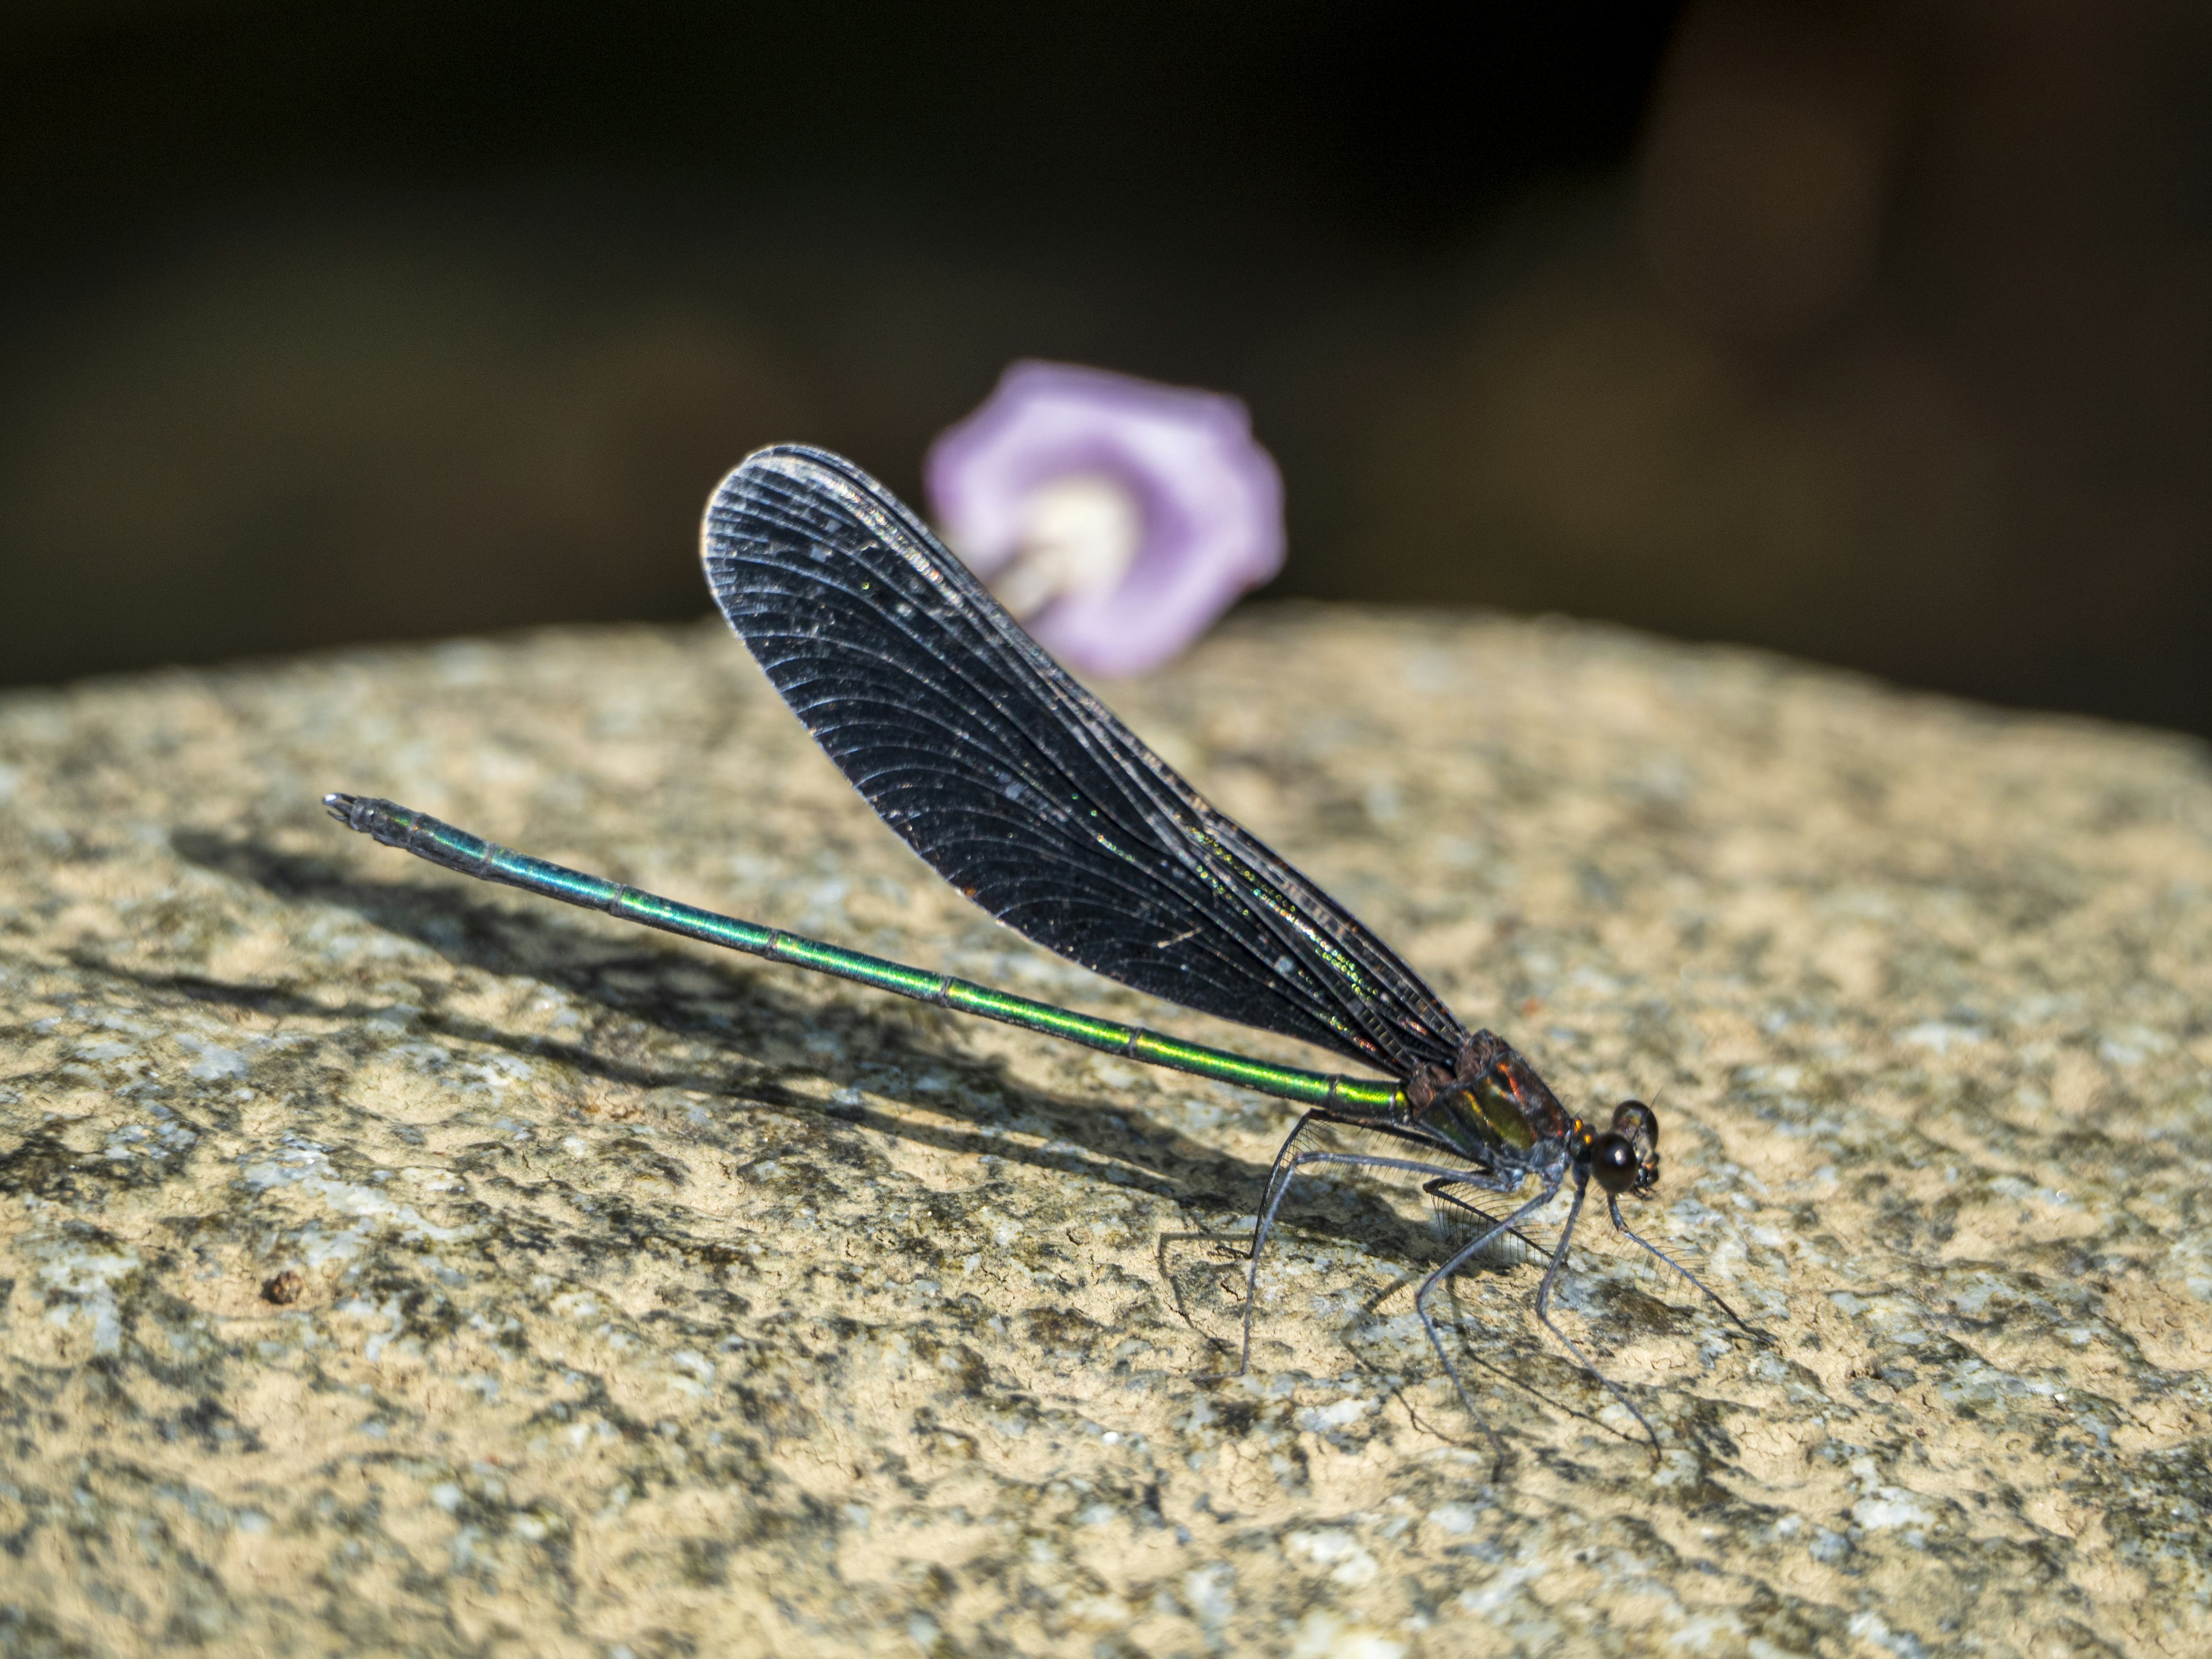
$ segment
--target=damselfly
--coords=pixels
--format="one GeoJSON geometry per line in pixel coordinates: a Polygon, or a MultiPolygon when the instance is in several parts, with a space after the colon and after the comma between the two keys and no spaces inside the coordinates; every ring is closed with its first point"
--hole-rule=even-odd
{"type": "Polygon", "coordinates": [[[705,571],[722,611],[793,711],[882,818],[951,884],[1001,921],[1080,965],[1171,1002],[1328,1048],[1384,1074],[1380,1079],[1317,1073],[1212,1048],[703,910],[517,853],[392,802],[334,793],[325,802],[341,823],[447,868],[686,936],[1303,1104],[1307,1109],[1274,1158],[1249,1251],[1240,1371],[1249,1366],[1260,1259],[1296,1178],[1328,1169],[1369,1169],[1418,1177],[1432,1202],[1476,1218],[1475,1231],[1420,1284],[1414,1310],[1460,1399],[1497,1447],[1444,1343],[1432,1306],[1440,1288],[1570,1188],[1570,1205],[1534,1300],[1537,1318],[1659,1443],[1651,1423],[1552,1320],[1550,1301],[1591,1182],[1619,1232],[1686,1278],[1749,1334],[1751,1328],[1685,1267],[1627,1227],[1620,1200],[1651,1194],[1659,1175],[1657,1115],[1641,1101],[1621,1101],[1601,1127],[1567,1109],[1509,1042],[1486,1030],[1468,1031],[1395,952],[1334,899],[1206,799],[1044,653],[908,507],[854,464],[817,449],[781,445],[753,453],[714,493],[702,528],[705,571]],[[1493,1218],[1469,1194],[1516,1194],[1533,1182],[1534,1194],[1493,1218]],[[1329,1125],[1380,1137],[1360,1152],[1327,1144],[1329,1125]]]}

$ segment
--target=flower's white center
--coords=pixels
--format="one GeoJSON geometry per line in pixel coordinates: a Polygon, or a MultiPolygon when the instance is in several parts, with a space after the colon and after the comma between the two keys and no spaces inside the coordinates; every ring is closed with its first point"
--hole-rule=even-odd
{"type": "Polygon", "coordinates": [[[989,586],[1014,617],[1027,620],[1061,597],[1079,599],[1101,596],[1120,585],[1137,556],[1142,536],[1142,512],[1135,495],[1121,481],[1105,474],[1085,473],[1056,477],[1034,489],[1026,499],[1023,532],[1014,557],[994,574],[989,586]]]}

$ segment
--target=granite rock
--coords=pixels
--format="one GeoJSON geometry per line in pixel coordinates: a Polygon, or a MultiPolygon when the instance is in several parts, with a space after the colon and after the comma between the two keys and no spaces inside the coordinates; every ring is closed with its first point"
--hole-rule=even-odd
{"type": "Polygon", "coordinates": [[[1243,1296],[1237,1243],[1291,1109],[453,878],[343,832],[317,805],[326,789],[386,794],[526,849],[711,907],[1216,1043],[1310,1065],[1313,1054],[1152,1002],[1035,951],[950,893],[853,795],[721,629],[578,632],[137,678],[0,700],[0,1654],[562,1654],[2039,1655],[2212,1651],[2212,768],[2180,738],[1960,706],[1769,659],[1566,624],[1282,608],[1249,611],[1174,672],[1111,696],[1170,760],[1389,937],[1468,1020],[1509,1035],[1573,1104],[1656,1098],[1666,1170],[1642,1218],[1769,1334],[1754,1344],[1597,1223],[1577,1235],[1561,1319],[1660,1428],[1660,1455],[1532,1319],[1533,1266],[1493,1265],[1458,1281],[1451,1332],[1509,1454],[1498,1476],[1412,1321],[1410,1289],[1441,1247],[1417,1194],[1380,1180],[1314,1186],[1263,1271],[1253,1370],[1229,1378],[1243,1296]]]}

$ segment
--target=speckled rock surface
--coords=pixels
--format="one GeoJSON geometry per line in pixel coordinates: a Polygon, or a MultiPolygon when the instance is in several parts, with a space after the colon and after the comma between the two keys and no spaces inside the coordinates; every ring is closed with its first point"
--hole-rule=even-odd
{"type": "Polygon", "coordinates": [[[1287,1060],[1315,1056],[1127,994],[1036,952],[945,891],[849,792],[720,628],[556,635],[103,684],[0,703],[0,1653],[829,1654],[2172,1654],[2212,1651],[2212,771],[2179,739],[1961,708],[1764,659],[1564,626],[1282,610],[1250,613],[1167,676],[1114,699],[1172,761],[1380,927],[1473,1024],[1497,1025],[1576,1103],[1656,1095],[1668,1162],[1649,1221],[1772,1334],[1759,1349],[1592,1227],[1565,1287],[1565,1317],[1662,1429],[1659,1466],[1529,1318],[1530,1267],[1469,1274],[1454,1328],[1510,1454],[1498,1483],[1411,1321],[1409,1286],[1438,1248],[1417,1197],[1381,1184],[1315,1190],[1264,1273],[1254,1372],[1218,1381],[1240,1307],[1233,1234],[1292,1115],[1281,1105],[678,942],[449,876],[343,833],[315,805],[330,787],[388,794],[532,851],[747,916],[1287,1060]]]}

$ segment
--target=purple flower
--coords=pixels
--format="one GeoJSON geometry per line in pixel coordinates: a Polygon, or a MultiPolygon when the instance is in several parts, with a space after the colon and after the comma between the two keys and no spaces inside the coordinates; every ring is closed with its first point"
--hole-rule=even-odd
{"type": "Polygon", "coordinates": [[[1010,366],[985,404],[938,438],[925,464],[927,495],[947,542],[1046,647],[1076,669],[1108,677],[1140,673],[1166,662],[1194,641],[1241,592],[1271,578],[1284,559],[1280,477],[1269,455],[1252,439],[1246,408],[1236,398],[1079,367],[1024,361],[1010,366]]]}

